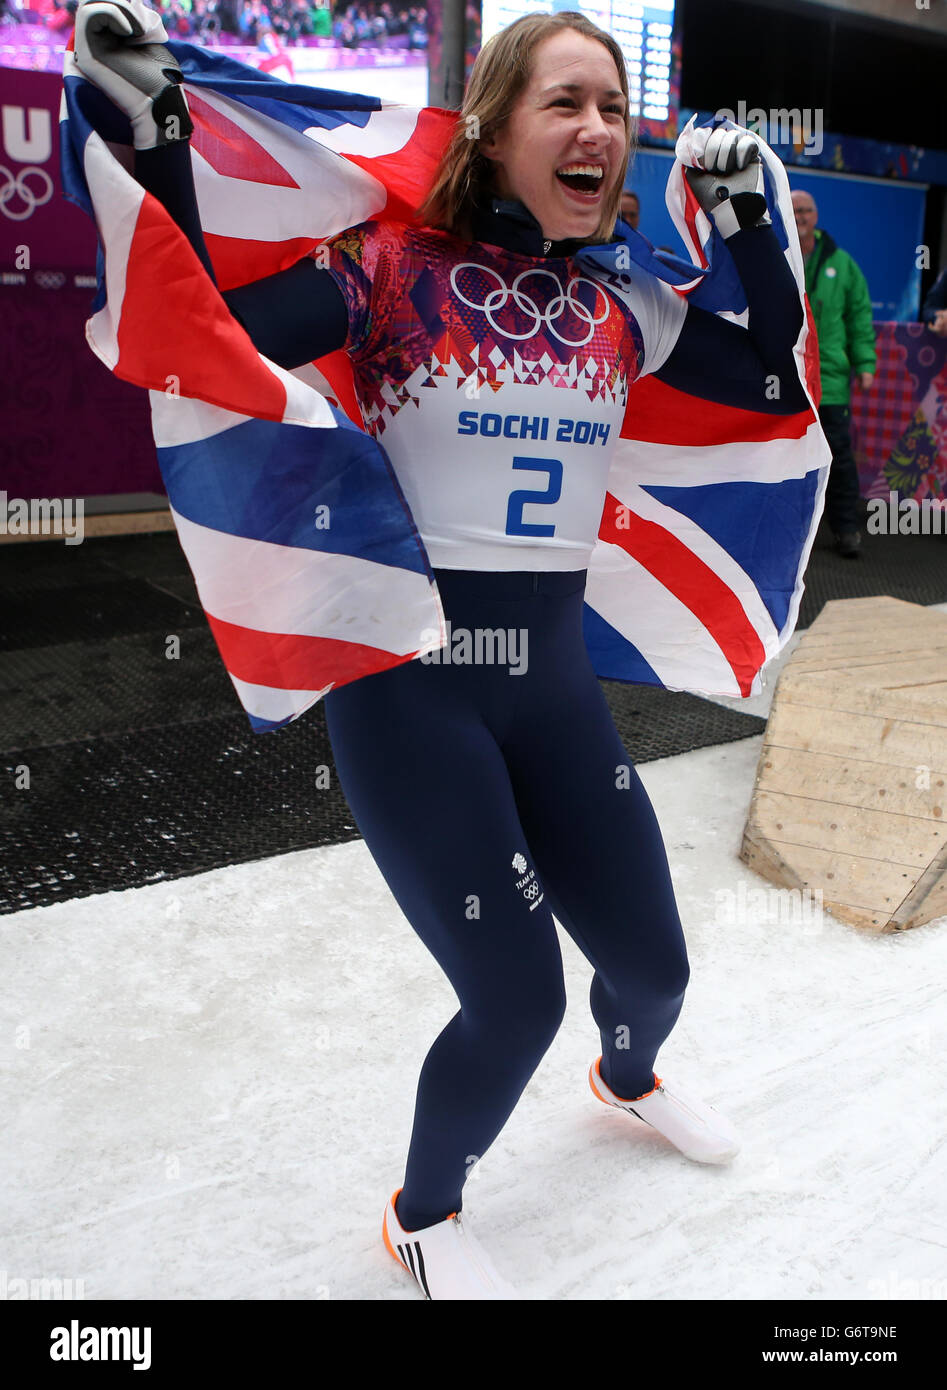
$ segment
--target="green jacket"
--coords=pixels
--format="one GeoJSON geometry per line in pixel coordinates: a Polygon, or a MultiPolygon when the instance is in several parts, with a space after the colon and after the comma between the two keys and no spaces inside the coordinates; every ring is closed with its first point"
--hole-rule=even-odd
{"type": "Polygon", "coordinates": [[[805,266],[806,290],[816,323],[819,348],[823,404],[850,405],[851,373],[874,372],[877,364],[872,309],[867,281],[855,261],[824,230],[816,229],[815,246],[805,266]]]}

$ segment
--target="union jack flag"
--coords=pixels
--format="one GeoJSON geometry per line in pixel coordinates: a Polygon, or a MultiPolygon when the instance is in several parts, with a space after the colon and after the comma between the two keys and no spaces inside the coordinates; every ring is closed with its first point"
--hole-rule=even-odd
{"type": "MultiPolygon", "coordinates": [[[[443,610],[423,543],[384,449],[363,429],[348,357],[341,351],[290,372],[258,353],[220,293],[288,268],[327,238],[369,219],[412,219],[458,115],[282,81],[212,51],[172,41],[194,125],[191,149],[200,216],[218,287],[166,210],[134,180],[130,124],[65,54],[60,153],[65,190],[98,223],[98,287],[85,332],[91,348],[117,376],[148,389],[159,462],[180,540],[226,669],[255,731],[273,731],[300,716],[332,688],[412,659],[447,642],[443,610]],[[318,527],[317,508],[331,509],[331,527],[318,527]]],[[[585,638],[598,675],[708,694],[747,696],[760,688],[762,667],[781,649],[796,623],[804,570],[820,514],[830,455],[817,418],[818,365],[785,169],[761,140],[770,213],[807,311],[793,356],[811,408],[797,415],[760,414],[728,406],[726,362],[707,362],[706,394],[691,396],[646,376],[631,389],[585,592],[585,638]]],[[[688,258],[657,255],[642,236],[580,253],[586,273],[613,273],[619,247],[700,306],[740,323],[747,306],[730,257],[683,177],[684,164],[695,164],[711,128],[690,123],[679,139],[666,197],[688,258]]]]}

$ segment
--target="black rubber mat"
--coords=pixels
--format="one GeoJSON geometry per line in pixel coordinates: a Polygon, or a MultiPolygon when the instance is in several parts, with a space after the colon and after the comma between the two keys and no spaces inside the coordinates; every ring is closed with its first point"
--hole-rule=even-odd
{"type": "Polygon", "coordinates": [[[690,694],[666,691],[658,687],[633,685],[612,681],[601,681],[616,727],[635,763],[644,763],[705,747],[739,740],[762,732],[766,724],[764,719],[743,713],[690,694]]]}
{"type": "Polygon", "coordinates": [[[121,583],[112,582],[39,590],[26,603],[14,593],[9,600],[0,635],[0,650],[7,651],[33,647],[47,647],[61,641],[63,632],[68,632],[71,641],[88,641],[147,630],[173,635],[182,627],[198,623],[206,625],[199,606],[190,607],[141,580],[127,579],[121,583]]]}
{"type": "MultiPolygon", "coordinates": [[[[337,780],[321,706],[275,735],[253,735],[217,653],[174,532],[88,540],[74,548],[57,541],[0,546],[0,913],[170,879],[296,850],[359,838],[337,780]],[[180,656],[169,661],[166,638],[180,638],[180,656]],[[316,787],[317,768],[328,769],[328,787],[316,787]]],[[[799,626],[810,624],[827,599],[887,593],[918,603],[947,602],[947,537],[865,537],[863,558],[851,562],[837,556],[823,531],[811,556],[799,626]]],[[[605,680],[602,685],[620,734],[634,761],[640,763],[755,735],[765,721],[690,695],[605,680]]]]}
{"type": "Polygon", "coordinates": [[[809,627],[828,600],[886,595],[916,604],[927,605],[947,602],[947,535],[869,535],[862,521],[862,553],[857,559],[846,559],[836,553],[832,536],[825,526],[821,527],[810,557],[797,627],[809,627]]]}
{"type": "Polygon", "coordinates": [[[205,718],[234,716],[239,710],[234,689],[226,673],[206,622],[199,628],[178,623],[179,657],[168,660],[165,630],[92,641],[76,641],[0,653],[0,753],[25,747],[50,746],[195,721],[205,718]]]}
{"type": "Polygon", "coordinates": [[[0,913],[108,891],[134,887],[309,847],[338,843],[359,837],[335,777],[324,719],[318,711],[271,736],[254,735],[242,714],[51,747],[31,747],[0,757],[4,793],[0,809],[0,913]],[[319,767],[330,769],[326,788],[316,786],[319,767]]]}

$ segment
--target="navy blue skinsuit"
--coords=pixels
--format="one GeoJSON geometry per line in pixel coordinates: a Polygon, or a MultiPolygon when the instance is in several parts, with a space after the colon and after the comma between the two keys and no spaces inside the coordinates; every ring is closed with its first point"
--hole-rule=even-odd
{"type": "MultiPolygon", "coordinates": [[[[324,699],[327,723],[342,787],[365,843],[409,922],[443,969],[461,1005],[428,1051],[419,1080],[413,1130],[397,1215],[405,1229],[419,1229],[461,1209],[466,1174],[496,1138],[560,1026],[566,1001],[554,914],[594,967],[589,1004],[600,1034],[603,1080],[625,1099],[652,1089],[655,1056],[679,1017],[690,969],[660,829],[590,664],[581,629],[586,572],[500,572],[434,569],[451,629],[517,632],[526,666],[413,661],[331,691],[324,699]]],[[[708,353],[727,352],[733,365],[734,405],[773,410],[765,395],[766,373],[778,371],[785,388],[777,410],[790,413],[806,407],[790,355],[802,318],[796,287],[772,230],[753,227],[727,241],[749,298],[749,332],[689,306],[678,344],[657,376],[686,390],[698,380],[708,353]]],[[[346,335],[346,306],[335,283],[307,262],[224,296],[260,350],[283,366],[294,368],[341,345],[346,335]]],[[[170,208],[209,268],[197,220],[186,145],[137,155],[136,176],[170,208]]],[[[495,202],[475,216],[474,238],[543,258],[542,231],[522,205],[495,202]]],[[[393,1020],[410,1014],[411,999],[391,999],[393,1020]]],[[[569,254],[577,243],[553,243],[549,256],[569,254]]]]}

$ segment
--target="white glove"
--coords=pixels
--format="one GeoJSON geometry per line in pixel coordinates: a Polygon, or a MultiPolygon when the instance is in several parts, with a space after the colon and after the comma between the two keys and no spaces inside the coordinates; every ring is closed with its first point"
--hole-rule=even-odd
{"type": "Polygon", "coordinates": [[[725,240],[744,227],[772,225],[764,193],[763,166],[758,142],[752,134],[742,129],[726,129],[720,126],[708,135],[701,160],[702,168],[687,167],[684,175],[695,193],[703,211],[711,216],[725,240]]]}
{"type": "Polygon", "coordinates": [[[98,87],[131,119],[135,149],[152,149],[190,136],[193,130],[184,93],[178,85],[183,79],[179,62],[161,42],[169,38],[160,16],[139,0],[81,0],[75,15],[75,62],[83,74],[98,87]]]}

